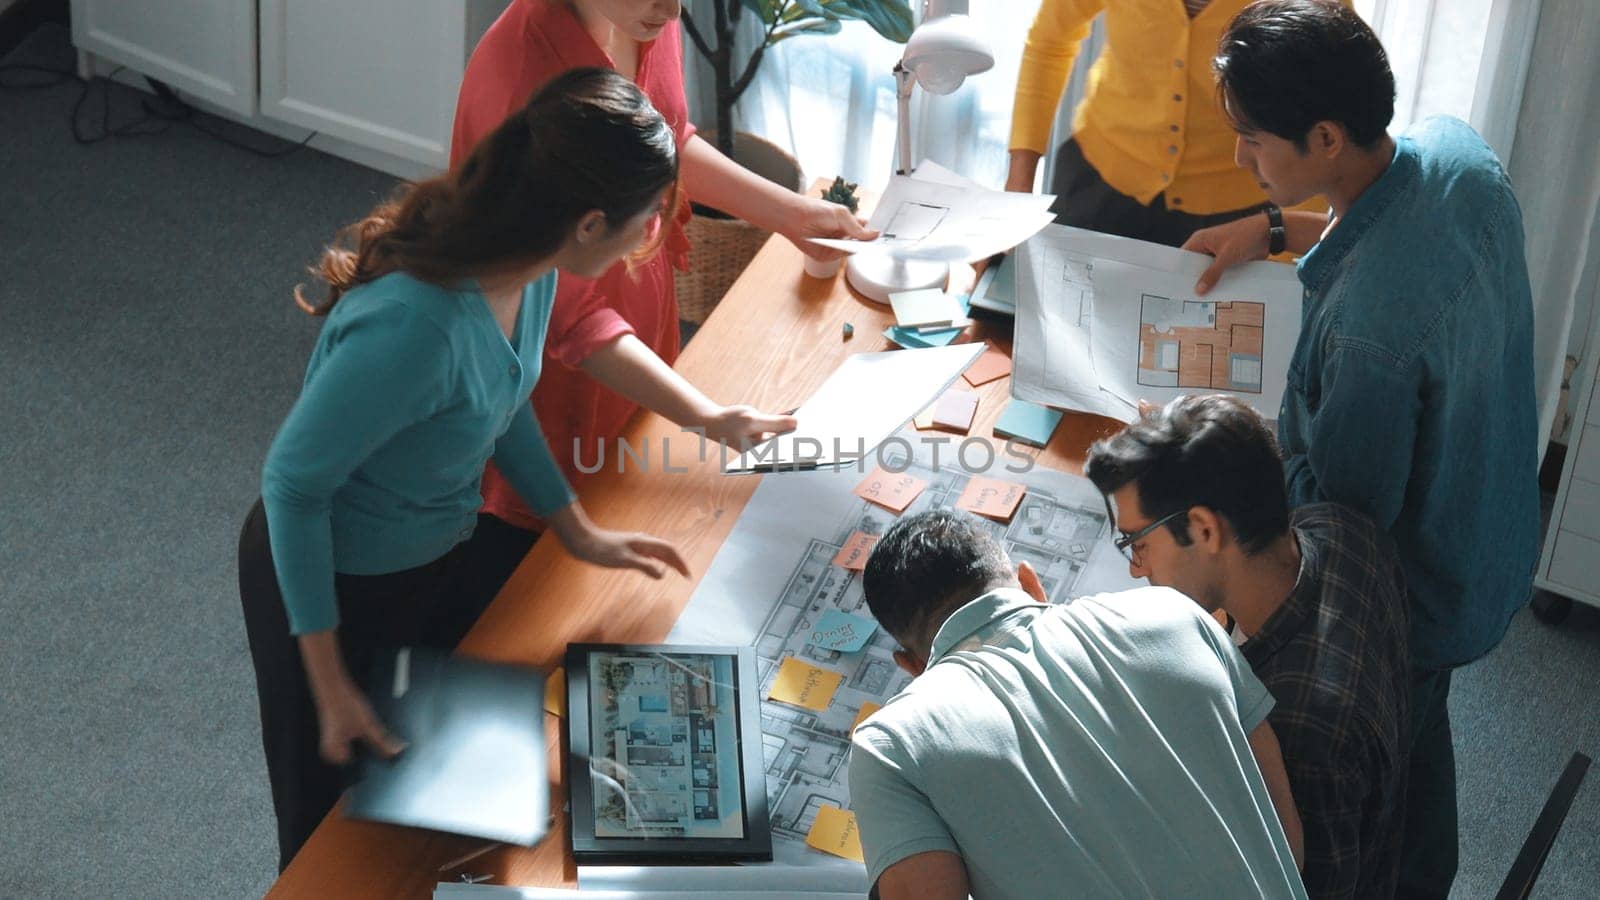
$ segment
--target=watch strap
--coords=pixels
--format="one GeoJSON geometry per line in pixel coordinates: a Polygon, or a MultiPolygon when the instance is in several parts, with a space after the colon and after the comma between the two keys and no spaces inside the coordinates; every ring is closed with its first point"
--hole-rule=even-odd
{"type": "Polygon", "coordinates": [[[1263,207],[1268,219],[1269,255],[1276,255],[1282,253],[1286,248],[1286,240],[1287,236],[1282,209],[1274,203],[1268,202],[1263,207]]]}

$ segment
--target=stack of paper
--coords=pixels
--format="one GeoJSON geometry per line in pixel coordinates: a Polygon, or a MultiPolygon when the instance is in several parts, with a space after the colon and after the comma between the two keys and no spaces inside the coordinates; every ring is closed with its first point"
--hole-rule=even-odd
{"type": "Polygon", "coordinates": [[[889,298],[898,327],[922,332],[967,325],[966,308],[956,296],[937,289],[925,289],[890,294],[889,298]]]}
{"type": "Polygon", "coordinates": [[[886,328],[883,334],[886,339],[902,347],[915,349],[950,345],[957,340],[971,322],[967,317],[968,297],[964,294],[947,295],[937,290],[907,292],[891,295],[891,304],[895,304],[895,298],[908,298],[899,302],[908,309],[908,318],[913,321],[920,319],[928,320],[922,326],[908,326],[901,320],[896,306],[897,324],[886,328]],[[930,296],[916,296],[912,295],[937,295],[938,300],[930,296]]]}
{"type": "Polygon", "coordinates": [[[850,252],[879,252],[904,258],[975,262],[1014,247],[1055,220],[1049,209],[1055,196],[990,190],[925,160],[912,176],[895,176],[886,188],[867,225],[881,233],[876,240],[813,239],[814,243],[850,252]]]}

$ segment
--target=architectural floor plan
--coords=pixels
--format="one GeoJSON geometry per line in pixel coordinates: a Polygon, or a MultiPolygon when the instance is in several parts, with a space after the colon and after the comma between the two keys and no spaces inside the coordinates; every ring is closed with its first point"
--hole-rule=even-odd
{"type": "Polygon", "coordinates": [[[1144,385],[1261,393],[1262,379],[1264,303],[1244,301],[1217,302],[1178,300],[1146,294],[1141,297],[1137,383],[1144,385]]]}
{"type": "MultiPolygon", "coordinates": [[[[866,474],[853,468],[835,472],[786,473],[766,476],[667,641],[751,645],[757,649],[767,784],[776,851],[785,843],[801,846],[821,805],[849,808],[847,773],[850,733],[865,704],[882,705],[910,680],[891,658],[896,642],[879,629],[861,649],[847,653],[812,645],[813,628],[830,609],[868,617],[858,573],[834,564],[835,557],[855,532],[881,535],[902,515],[955,504],[970,474],[950,465],[957,446],[946,436],[935,469],[930,448],[916,433],[901,433],[905,443],[916,449],[910,460],[890,441],[880,461],[927,482],[926,488],[901,515],[856,497],[851,490],[866,474]],[[826,708],[820,711],[766,699],[779,666],[790,656],[843,677],[826,708]]],[[[1024,484],[1028,490],[1010,523],[989,524],[1014,561],[1028,561],[1037,571],[1053,603],[1084,594],[1133,586],[1122,560],[1110,543],[1105,507],[1087,480],[1040,468],[1021,474],[1004,471],[1007,464],[1020,468],[1019,460],[1002,454],[988,476],[1024,484]]]]}

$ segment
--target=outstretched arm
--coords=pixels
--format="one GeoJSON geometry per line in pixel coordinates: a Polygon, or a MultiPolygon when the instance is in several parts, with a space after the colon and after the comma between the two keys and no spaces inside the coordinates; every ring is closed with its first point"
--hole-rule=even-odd
{"type": "Polygon", "coordinates": [[[809,238],[836,238],[871,240],[877,234],[865,228],[860,219],[843,206],[788,190],[750,171],[724,155],[696,134],[686,142],[681,153],[681,168],[687,192],[696,201],[738,217],[760,227],[783,235],[809,256],[822,260],[838,258],[843,252],[809,243],[809,238]]]}
{"type": "Polygon", "coordinates": [[[602,346],[583,360],[581,369],[611,390],[685,428],[703,429],[706,439],[735,447],[759,442],[771,434],[791,431],[797,426],[793,416],[767,414],[746,405],[723,406],[714,402],[669,366],[634,335],[626,334],[602,346]]]}

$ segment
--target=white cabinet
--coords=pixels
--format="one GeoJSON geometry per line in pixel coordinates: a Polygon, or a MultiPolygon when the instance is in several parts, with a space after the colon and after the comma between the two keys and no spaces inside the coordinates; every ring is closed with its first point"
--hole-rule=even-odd
{"type": "Polygon", "coordinates": [[[256,82],[257,17],[255,0],[154,0],[136,3],[125,0],[73,0],[70,10],[74,45],[79,49],[167,83],[177,89],[245,117],[255,114],[257,93],[256,82]]]}
{"type": "Polygon", "coordinates": [[[140,0],[72,0],[74,42],[80,51],[160,80],[234,118],[274,134],[299,139],[296,128],[320,132],[313,146],[404,177],[416,177],[446,167],[455,102],[465,64],[480,37],[509,0],[140,0]]]}
{"type": "Polygon", "coordinates": [[[1572,386],[1576,399],[1574,425],[1535,581],[1536,586],[1555,594],[1600,606],[1600,387],[1600,321],[1589,339],[1586,365],[1573,375],[1572,386]]]}
{"type": "Polygon", "coordinates": [[[260,99],[263,114],[409,159],[443,168],[447,163],[457,91],[466,62],[483,31],[504,5],[420,0],[401,2],[394,0],[260,0],[260,99]]]}

